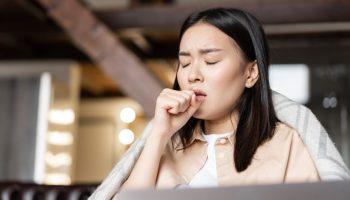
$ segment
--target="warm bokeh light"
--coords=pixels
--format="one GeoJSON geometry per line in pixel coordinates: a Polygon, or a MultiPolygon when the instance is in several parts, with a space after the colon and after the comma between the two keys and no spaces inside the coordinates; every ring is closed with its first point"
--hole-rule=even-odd
{"type": "Polygon", "coordinates": [[[125,107],[127,108],[123,108],[120,113],[120,117],[123,122],[126,123],[130,123],[134,121],[136,117],[136,113],[135,110],[129,107],[125,107]]]}
{"type": "Polygon", "coordinates": [[[66,125],[73,123],[75,119],[75,115],[72,109],[54,109],[50,111],[49,115],[49,119],[51,123],[66,125]]]}
{"type": "Polygon", "coordinates": [[[71,133],[70,132],[52,131],[53,132],[49,132],[48,137],[48,143],[54,145],[71,145],[73,142],[73,137],[71,133]]]}
{"type": "Polygon", "coordinates": [[[120,131],[119,135],[118,139],[119,138],[120,143],[126,145],[131,144],[134,140],[134,135],[133,131],[132,131],[129,129],[124,129],[120,131]]]}
{"type": "Polygon", "coordinates": [[[53,184],[60,185],[58,184],[67,185],[71,183],[71,179],[70,176],[64,173],[49,173],[51,174],[46,174],[45,180],[46,184],[53,184]]]}
{"type": "Polygon", "coordinates": [[[72,159],[70,155],[66,153],[61,153],[55,154],[55,155],[50,152],[47,152],[46,155],[46,163],[50,166],[52,167],[67,166],[71,165],[72,161],[72,159]]]}

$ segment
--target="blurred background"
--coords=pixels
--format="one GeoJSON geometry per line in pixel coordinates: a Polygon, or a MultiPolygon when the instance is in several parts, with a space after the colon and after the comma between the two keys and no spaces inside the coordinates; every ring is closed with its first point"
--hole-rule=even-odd
{"type": "Polygon", "coordinates": [[[348,166],[350,165],[349,109],[350,105],[350,2],[338,0],[233,0],[229,1],[211,0],[0,0],[0,182],[15,181],[58,185],[99,184],[133,142],[139,137],[143,129],[153,115],[155,100],[162,88],[171,87],[175,77],[178,37],[179,28],[186,16],[195,11],[211,7],[236,7],[250,12],[260,20],[267,34],[271,59],[270,75],[271,87],[290,98],[307,106],[314,112],[329,133],[348,166]]]}

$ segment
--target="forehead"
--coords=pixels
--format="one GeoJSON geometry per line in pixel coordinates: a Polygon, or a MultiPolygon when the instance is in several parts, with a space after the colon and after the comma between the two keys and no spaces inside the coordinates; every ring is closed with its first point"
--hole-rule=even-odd
{"type": "Polygon", "coordinates": [[[233,47],[233,39],[231,38],[219,29],[214,26],[207,23],[198,23],[187,29],[183,35],[180,42],[180,50],[190,50],[194,48],[215,47],[219,47],[224,49],[228,49],[233,47]]]}

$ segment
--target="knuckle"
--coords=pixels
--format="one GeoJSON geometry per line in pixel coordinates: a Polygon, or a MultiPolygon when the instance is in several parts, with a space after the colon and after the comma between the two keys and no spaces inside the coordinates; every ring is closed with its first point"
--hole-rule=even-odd
{"type": "Polygon", "coordinates": [[[164,98],[163,95],[160,95],[158,96],[156,101],[158,102],[162,100],[164,98]]]}
{"type": "Polygon", "coordinates": [[[182,104],[184,104],[186,102],[186,98],[182,96],[181,96],[179,100],[181,103],[182,104]]]}
{"type": "Polygon", "coordinates": [[[168,88],[166,88],[162,90],[165,92],[169,92],[171,90],[168,88]]]}

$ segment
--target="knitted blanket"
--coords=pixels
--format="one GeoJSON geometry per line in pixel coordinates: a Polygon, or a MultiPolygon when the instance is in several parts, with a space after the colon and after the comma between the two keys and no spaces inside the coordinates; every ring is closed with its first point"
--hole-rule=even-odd
{"type": "MultiPolygon", "coordinates": [[[[322,181],[337,180],[346,180],[350,179],[350,172],[336,148],[334,144],[329,137],[327,132],[315,116],[309,109],[302,105],[297,103],[278,93],[273,91],[273,102],[277,116],[281,121],[297,130],[308,149],[315,164],[322,181]]],[[[150,121],[144,130],[141,136],[128,150],[100,185],[89,198],[91,200],[109,200],[117,193],[121,185],[126,181],[143,149],[146,140],[151,130],[152,124],[150,121]]]]}

